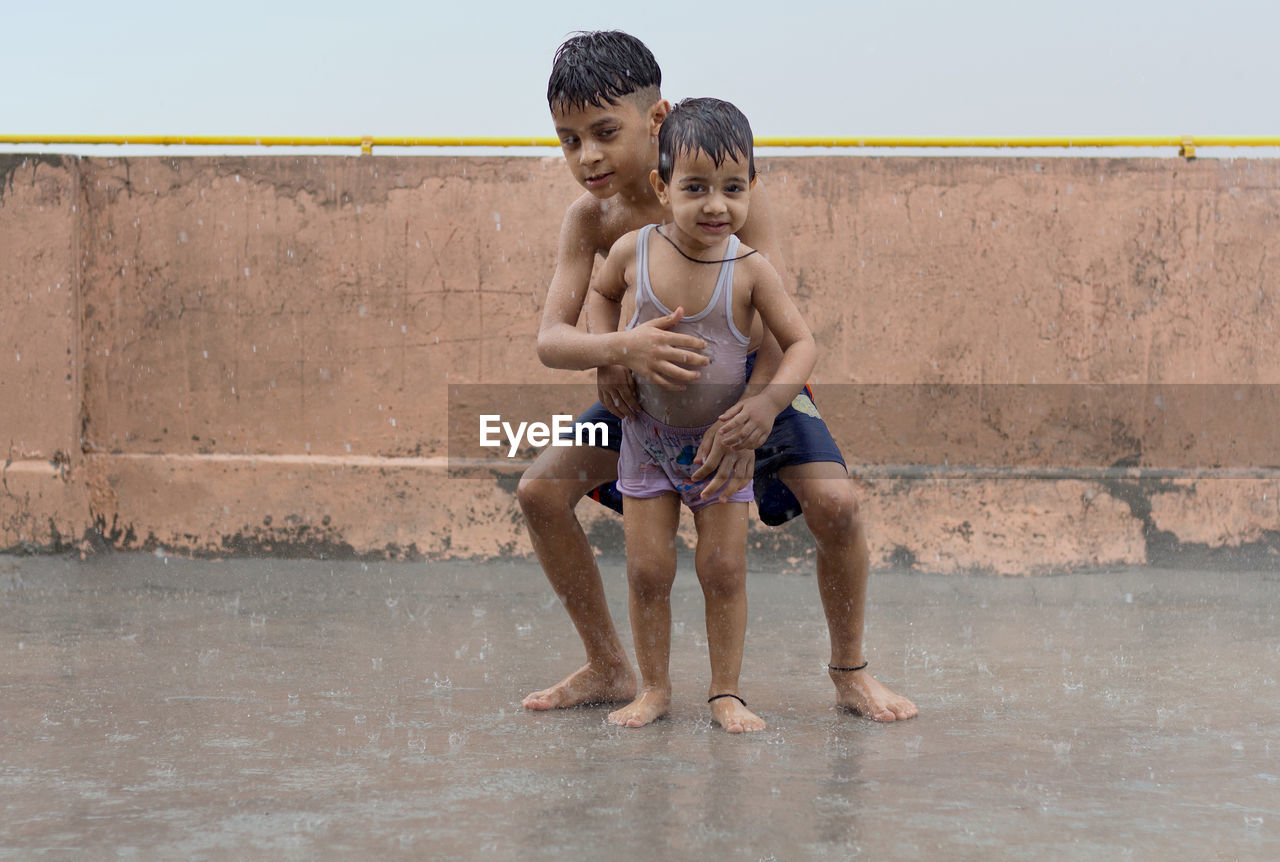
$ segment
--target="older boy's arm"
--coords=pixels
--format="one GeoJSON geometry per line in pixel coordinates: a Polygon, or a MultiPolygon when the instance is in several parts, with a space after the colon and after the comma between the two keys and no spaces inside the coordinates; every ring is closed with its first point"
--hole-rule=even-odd
{"type": "Polygon", "coordinates": [[[609,353],[616,348],[606,336],[595,337],[578,329],[577,323],[589,290],[595,254],[594,246],[581,228],[581,219],[575,216],[575,208],[571,208],[564,219],[557,253],[556,268],[548,291],[538,335],[537,348],[539,359],[548,367],[578,370],[610,364],[609,353]]]}
{"type": "Polygon", "coordinates": [[[595,333],[582,332],[576,325],[589,290],[596,246],[584,228],[582,214],[576,205],[566,214],[558,249],[556,269],[548,293],[538,337],[537,349],[540,360],[550,367],[576,370],[611,365],[623,365],[666,388],[676,388],[699,377],[699,372],[686,366],[704,366],[709,360],[700,354],[706,343],[695,336],[667,331],[679,321],[682,311],[656,319],[632,330],[595,333]]]}
{"type": "MultiPolygon", "coordinates": [[[[619,327],[622,299],[626,292],[625,267],[621,262],[624,256],[621,242],[614,247],[619,253],[610,255],[599,279],[592,284],[586,303],[586,313],[589,331],[593,333],[615,333],[619,327]]],[[[625,366],[601,366],[597,371],[598,400],[607,410],[620,418],[633,418],[640,409],[633,376],[625,366]]],[[[625,247],[633,249],[633,245],[629,243],[625,247]]]]}

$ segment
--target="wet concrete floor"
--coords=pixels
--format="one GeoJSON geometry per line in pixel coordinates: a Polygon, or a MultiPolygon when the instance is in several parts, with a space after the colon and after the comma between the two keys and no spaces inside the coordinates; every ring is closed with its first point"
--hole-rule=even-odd
{"type": "MultiPolygon", "coordinates": [[[[918,701],[920,718],[887,727],[835,710],[824,671],[826,636],[814,578],[753,562],[743,691],[770,729],[734,738],[711,726],[704,700],[707,672],[700,592],[687,565],[676,583],[673,653],[676,705],[670,718],[642,731],[607,727],[604,707],[535,714],[520,709],[520,698],[578,666],[582,649],[540,571],[532,564],[211,561],[109,554],[87,560],[0,557],[0,859],[524,858],[531,859],[1249,859],[1280,859],[1280,574],[1263,572],[1129,570],[1026,579],[887,573],[872,578],[868,653],[881,679],[918,701]]],[[[615,616],[628,638],[622,565],[604,564],[615,616]]]]}

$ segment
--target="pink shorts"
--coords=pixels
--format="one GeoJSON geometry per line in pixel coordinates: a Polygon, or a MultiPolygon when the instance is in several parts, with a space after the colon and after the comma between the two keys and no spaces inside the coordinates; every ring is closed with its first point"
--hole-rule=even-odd
{"type": "MultiPolygon", "coordinates": [[[[623,496],[643,499],[656,497],[669,492],[677,493],[689,508],[694,512],[719,501],[718,498],[703,499],[699,496],[711,479],[694,482],[690,477],[696,469],[693,460],[705,432],[710,426],[689,428],[665,425],[643,411],[634,419],[623,419],[619,455],[617,489],[623,496]]],[[[753,485],[749,484],[729,498],[730,502],[752,502],[754,498],[753,485]]]]}

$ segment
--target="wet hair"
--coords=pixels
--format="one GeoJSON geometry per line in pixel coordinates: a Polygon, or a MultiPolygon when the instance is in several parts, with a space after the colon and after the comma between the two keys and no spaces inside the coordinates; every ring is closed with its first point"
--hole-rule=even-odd
{"type": "Polygon", "coordinates": [[[659,151],[658,172],[664,183],[670,183],[677,155],[702,152],[708,155],[717,167],[728,158],[745,159],[749,167],[749,179],[755,180],[753,148],[754,137],[748,120],[740,110],[730,103],[712,98],[689,98],[677,103],[663,122],[659,131],[659,151]]]}
{"type": "Polygon", "coordinates": [[[621,31],[576,32],[559,47],[555,55],[547,90],[548,105],[554,110],[559,107],[582,109],[589,105],[602,109],[606,103],[615,104],[624,97],[638,96],[648,100],[643,107],[647,108],[660,98],[661,71],[652,53],[639,39],[621,31]]]}

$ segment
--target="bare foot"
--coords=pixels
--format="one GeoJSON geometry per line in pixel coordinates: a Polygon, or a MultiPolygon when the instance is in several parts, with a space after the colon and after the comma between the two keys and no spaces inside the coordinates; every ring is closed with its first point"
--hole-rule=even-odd
{"type": "Polygon", "coordinates": [[[635,697],[636,689],[635,675],[628,663],[614,668],[599,670],[588,663],[552,687],[529,694],[522,702],[524,708],[532,710],[545,710],[572,707],[589,704],[627,701],[635,697]]]}
{"type": "Polygon", "coordinates": [[[607,720],[610,724],[632,728],[638,728],[649,724],[666,714],[670,705],[670,689],[644,688],[636,699],[626,706],[609,714],[607,720]]]}
{"type": "Polygon", "coordinates": [[[765,721],[748,709],[744,702],[739,701],[736,696],[717,697],[710,703],[713,720],[729,733],[759,732],[767,727],[765,721]]]}
{"type": "Polygon", "coordinates": [[[909,719],[918,715],[918,709],[913,702],[891,691],[864,669],[856,671],[828,671],[837,689],[837,707],[882,722],[889,722],[909,719]]]}

